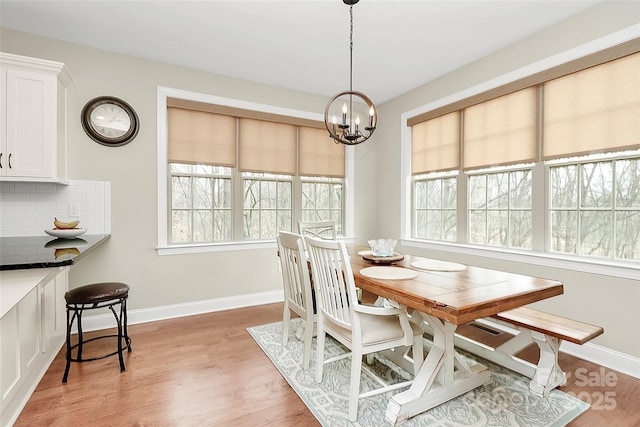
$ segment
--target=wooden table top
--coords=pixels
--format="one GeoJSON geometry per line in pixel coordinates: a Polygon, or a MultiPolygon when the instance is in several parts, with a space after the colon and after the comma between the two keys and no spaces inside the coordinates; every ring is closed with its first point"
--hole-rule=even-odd
{"type": "Polygon", "coordinates": [[[413,262],[427,259],[406,254],[403,260],[393,264],[393,266],[409,268],[419,273],[416,278],[407,280],[384,280],[367,277],[360,273],[361,269],[377,265],[363,259],[358,252],[369,248],[348,245],[348,249],[356,285],[364,290],[455,324],[462,324],[470,322],[478,318],[491,316],[504,311],[562,294],[564,286],[559,281],[533,277],[470,266],[461,271],[438,271],[417,269],[411,266],[413,262]]]}

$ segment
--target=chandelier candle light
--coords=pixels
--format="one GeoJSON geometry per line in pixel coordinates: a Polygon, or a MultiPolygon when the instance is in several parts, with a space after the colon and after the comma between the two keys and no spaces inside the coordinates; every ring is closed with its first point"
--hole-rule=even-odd
{"type": "Polygon", "coordinates": [[[331,138],[337,143],[341,143],[347,145],[354,145],[359,144],[367,140],[372,135],[376,128],[377,120],[377,112],[375,107],[371,100],[364,94],[353,90],[352,86],[353,78],[353,6],[360,0],[342,0],[345,4],[350,6],[350,82],[349,91],[342,92],[334,96],[329,102],[325,110],[324,121],[331,138]],[[361,117],[368,117],[366,125],[361,128],[361,117]],[[342,117],[339,123],[337,117],[342,117]]]}

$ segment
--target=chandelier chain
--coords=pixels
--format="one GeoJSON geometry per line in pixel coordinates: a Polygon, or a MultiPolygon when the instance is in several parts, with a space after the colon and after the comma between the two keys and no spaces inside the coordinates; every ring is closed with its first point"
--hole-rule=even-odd
{"type": "Polygon", "coordinates": [[[353,89],[352,85],[353,73],[353,5],[351,5],[350,8],[350,91],[354,90],[353,89]]]}

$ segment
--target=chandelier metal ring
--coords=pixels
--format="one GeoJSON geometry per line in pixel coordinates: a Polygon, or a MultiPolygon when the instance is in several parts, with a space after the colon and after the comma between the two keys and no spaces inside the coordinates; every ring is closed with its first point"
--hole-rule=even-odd
{"type": "Polygon", "coordinates": [[[376,128],[377,122],[377,110],[370,98],[361,92],[355,91],[344,91],[336,95],[330,100],[325,109],[324,118],[325,125],[332,139],[337,143],[341,143],[347,145],[356,145],[365,141],[370,138],[376,128]],[[367,118],[367,122],[361,125],[359,118],[361,114],[367,118]],[[348,105],[347,109],[351,113],[351,117],[347,118],[344,107],[344,105],[348,105]],[[336,116],[336,111],[342,111],[341,116],[336,116]],[[342,117],[339,121],[337,117],[342,117]]]}

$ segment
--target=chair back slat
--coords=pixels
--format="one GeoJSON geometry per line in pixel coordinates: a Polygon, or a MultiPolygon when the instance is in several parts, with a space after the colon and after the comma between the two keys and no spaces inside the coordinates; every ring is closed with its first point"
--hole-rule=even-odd
{"type": "Polygon", "coordinates": [[[311,262],[314,287],[318,309],[337,324],[348,329],[352,329],[353,323],[353,309],[352,304],[357,304],[357,295],[350,263],[344,242],[325,240],[306,236],[305,240],[311,262]]]}
{"type": "Polygon", "coordinates": [[[278,235],[278,245],[284,285],[285,298],[296,307],[303,310],[310,310],[305,301],[312,301],[311,296],[311,287],[310,283],[308,261],[302,246],[302,236],[296,234],[281,231],[278,235]]]}
{"type": "Polygon", "coordinates": [[[298,228],[300,235],[305,236],[310,236],[319,238],[332,240],[336,240],[336,230],[335,221],[331,220],[324,221],[298,221],[298,228]]]}

